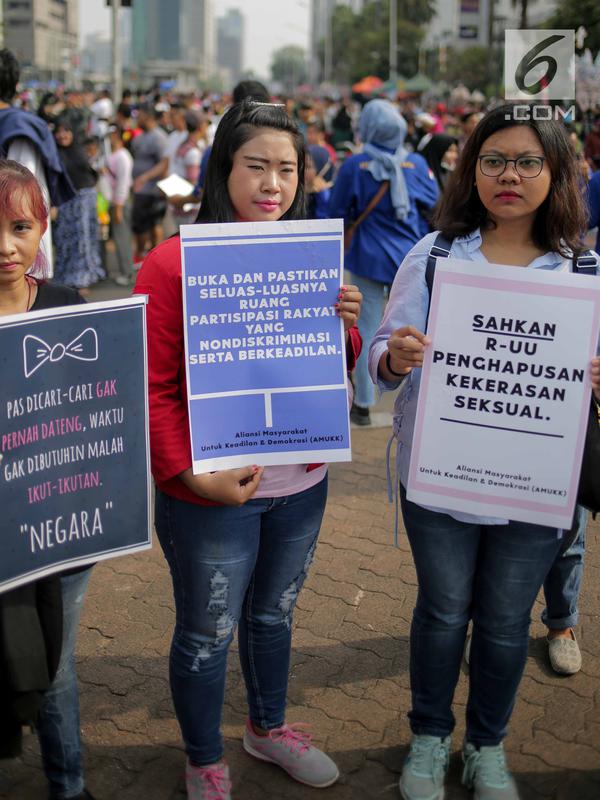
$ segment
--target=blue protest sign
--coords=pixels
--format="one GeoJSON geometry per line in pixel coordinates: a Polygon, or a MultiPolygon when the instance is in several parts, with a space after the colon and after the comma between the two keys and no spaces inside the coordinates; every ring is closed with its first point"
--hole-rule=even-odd
{"type": "Polygon", "coordinates": [[[54,572],[151,547],[147,377],[145,330],[145,296],[126,300],[77,305],[0,318],[0,371],[3,377],[0,398],[0,500],[2,511],[0,546],[0,592],[54,572]]]}
{"type": "Polygon", "coordinates": [[[342,282],[343,264],[343,222],[339,220],[304,221],[181,226],[181,236],[187,384],[194,473],[254,464],[269,465],[351,460],[343,325],[334,308],[342,282]]]}

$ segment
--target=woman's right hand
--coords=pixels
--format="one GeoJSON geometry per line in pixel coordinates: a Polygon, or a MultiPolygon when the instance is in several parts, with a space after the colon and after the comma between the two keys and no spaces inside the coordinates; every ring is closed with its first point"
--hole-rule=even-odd
{"type": "Polygon", "coordinates": [[[412,369],[422,367],[425,349],[431,342],[430,338],[412,326],[406,326],[392,332],[387,344],[387,351],[382,354],[379,364],[379,372],[382,377],[390,382],[398,381],[398,377],[410,373],[412,369]],[[387,366],[387,357],[389,352],[389,365],[393,371],[392,374],[387,366]]]}
{"type": "Polygon", "coordinates": [[[256,492],[261,480],[264,471],[263,467],[250,466],[234,469],[224,470],[208,473],[194,475],[191,468],[180,474],[181,481],[195,494],[203,498],[227,505],[240,506],[247,502],[256,492]]]}
{"type": "Polygon", "coordinates": [[[186,203],[190,201],[188,196],[179,195],[173,195],[167,198],[169,204],[177,208],[182,208],[186,203]]]}
{"type": "Polygon", "coordinates": [[[590,367],[592,388],[595,400],[598,405],[600,405],[600,357],[594,357],[591,361],[591,369],[590,367]]]}

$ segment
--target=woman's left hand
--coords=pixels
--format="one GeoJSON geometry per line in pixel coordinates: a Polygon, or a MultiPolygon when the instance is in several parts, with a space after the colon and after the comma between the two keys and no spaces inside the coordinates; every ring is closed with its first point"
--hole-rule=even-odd
{"type": "Polygon", "coordinates": [[[590,368],[592,388],[596,401],[600,404],[600,357],[596,357],[591,360],[591,370],[590,368]]]}
{"type": "Polygon", "coordinates": [[[362,294],[356,286],[353,285],[341,286],[338,296],[338,302],[334,305],[337,315],[343,319],[345,332],[347,337],[347,331],[355,325],[360,315],[360,311],[362,302],[362,294]]]}

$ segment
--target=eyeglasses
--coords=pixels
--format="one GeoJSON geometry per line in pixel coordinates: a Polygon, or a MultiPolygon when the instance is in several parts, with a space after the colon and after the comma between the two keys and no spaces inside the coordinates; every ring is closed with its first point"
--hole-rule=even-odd
{"type": "Polygon", "coordinates": [[[516,172],[521,178],[534,178],[540,175],[544,165],[545,157],[531,156],[523,156],[516,159],[508,159],[498,155],[484,155],[478,157],[482,174],[489,177],[499,177],[504,173],[509,163],[514,163],[516,172]]]}

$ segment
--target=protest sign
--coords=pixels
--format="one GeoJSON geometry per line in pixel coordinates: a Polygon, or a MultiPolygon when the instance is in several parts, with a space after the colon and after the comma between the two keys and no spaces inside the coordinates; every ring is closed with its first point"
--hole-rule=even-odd
{"type": "Polygon", "coordinates": [[[3,377],[0,398],[0,500],[2,511],[0,546],[0,592],[58,571],[145,549],[151,546],[147,381],[145,334],[145,297],[137,297],[126,300],[69,306],[0,318],[0,371],[3,377]]]}
{"type": "Polygon", "coordinates": [[[347,396],[344,327],[334,308],[342,281],[343,261],[343,224],[341,220],[245,223],[181,226],[186,370],[194,473],[256,464],[267,465],[340,461],[351,459],[347,396]]]}
{"type": "Polygon", "coordinates": [[[576,496],[590,400],[589,362],[596,353],[600,323],[600,281],[596,277],[444,259],[438,260],[431,303],[428,332],[433,342],[427,349],[422,374],[407,489],[408,498],[421,505],[563,528],[571,526],[576,496]]]}

